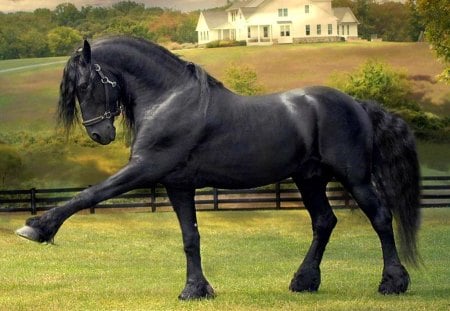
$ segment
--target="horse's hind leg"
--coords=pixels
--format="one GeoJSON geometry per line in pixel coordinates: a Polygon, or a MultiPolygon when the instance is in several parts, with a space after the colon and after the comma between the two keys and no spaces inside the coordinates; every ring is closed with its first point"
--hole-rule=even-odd
{"type": "Polygon", "coordinates": [[[359,206],[368,217],[381,242],[384,264],[382,279],[378,291],[383,294],[398,294],[406,291],[409,284],[409,276],[407,271],[401,263],[397,251],[395,243],[392,225],[392,216],[390,210],[382,204],[373,185],[367,182],[358,184],[353,186],[349,189],[359,206]]]}
{"type": "Polygon", "coordinates": [[[305,180],[294,178],[295,181],[302,195],[303,202],[311,217],[312,222],[313,240],[308,252],[290,284],[290,290],[295,292],[310,291],[317,291],[319,287],[321,279],[320,272],[320,265],[325,248],[329,240],[331,234],[337,222],[337,220],[331,208],[326,195],[326,189],[327,181],[319,177],[315,177],[310,179],[305,180]]]}

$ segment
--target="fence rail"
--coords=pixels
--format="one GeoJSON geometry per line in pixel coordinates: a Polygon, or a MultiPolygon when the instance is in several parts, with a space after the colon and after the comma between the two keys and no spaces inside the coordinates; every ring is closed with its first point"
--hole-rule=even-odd
{"type": "MultiPolygon", "coordinates": [[[[197,210],[244,210],[267,209],[300,209],[304,207],[302,199],[292,180],[288,179],[284,181],[261,188],[238,190],[229,190],[213,188],[208,188],[197,190],[195,199],[197,210]]],[[[33,214],[64,204],[77,193],[86,188],[37,189],[33,188],[29,190],[12,190],[0,191],[0,212],[29,212],[33,214]]],[[[171,210],[171,204],[165,191],[161,186],[156,186],[149,189],[132,191],[89,208],[91,213],[95,213],[95,209],[112,208],[146,208],[154,212],[161,210],[171,210]]],[[[422,177],[421,207],[427,208],[438,207],[450,207],[450,176],[422,177]]],[[[331,183],[327,190],[327,195],[331,205],[335,208],[353,208],[357,205],[339,183],[331,183]]]]}

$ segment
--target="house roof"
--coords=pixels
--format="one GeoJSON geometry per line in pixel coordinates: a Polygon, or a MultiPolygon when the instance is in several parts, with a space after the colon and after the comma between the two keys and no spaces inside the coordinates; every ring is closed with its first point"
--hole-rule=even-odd
{"type": "Polygon", "coordinates": [[[203,11],[202,13],[204,17],[209,29],[221,28],[225,28],[221,26],[224,26],[228,24],[228,16],[226,12],[224,11],[203,11]]]}
{"type": "Polygon", "coordinates": [[[253,7],[243,7],[245,8],[241,8],[241,10],[245,17],[247,18],[254,14],[256,11],[257,13],[257,7],[251,8],[253,7]]]}
{"type": "Polygon", "coordinates": [[[355,15],[353,14],[352,10],[348,7],[340,7],[338,8],[333,8],[334,14],[338,20],[339,23],[355,23],[355,22],[359,24],[359,22],[355,15]]]}
{"type": "Polygon", "coordinates": [[[265,0],[244,0],[242,1],[235,1],[230,8],[227,9],[227,11],[238,10],[238,9],[249,8],[256,8],[260,6],[265,0]]]}

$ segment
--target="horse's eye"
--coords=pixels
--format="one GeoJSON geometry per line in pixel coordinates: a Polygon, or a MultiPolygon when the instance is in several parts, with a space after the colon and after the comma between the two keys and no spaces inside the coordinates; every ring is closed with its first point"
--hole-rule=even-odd
{"type": "Polygon", "coordinates": [[[79,85],[80,90],[82,91],[86,91],[88,87],[88,83],[83,83],[79,85]]]}

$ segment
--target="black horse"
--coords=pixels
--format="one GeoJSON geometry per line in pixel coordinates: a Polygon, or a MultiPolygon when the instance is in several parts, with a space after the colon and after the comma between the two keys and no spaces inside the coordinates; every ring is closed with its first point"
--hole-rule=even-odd
{"type": "Polygon", "coordinates": [[[299,189],[312,221],[313,241],[307,254],[290,284],[290,291],[318,291],[321,279],[319,266],[327,243],[337,220],[328,202],[325,191],[327,183],[334,177],[344,185],[370,220],[381,241],[384,263],[379,292],[389,294],[406,292],[409,284],[409,275],[398,257],[392,226],[392,214],[398,222],[401,254],[406,261],[416,263],[417,255],[416,240],[419,223],[419,172],[414,137],[403,120],[382,110],[376,103],[359,101],[334,89],[323,87],[309,87],[266,96],[244,97],[233,93],[195,64],[184,61],[158,45],[138,39],[119,37],[100,40],[91,47],[88,42],[69,59],[64,71],[60,89],[59,120],[69,129],[77,120],[77,99],[88,135],[96,142],[106,145],[115,139],[114,119],[122,110],[126,121],[133,134],[130,161],[124,168],[103,182],[81,192],[65,205],[48,211],[38,217],[28,219],[25,226],[17,231],[18,236],[40,242],[52,241],[63,222],[76,212],[133,189],[147,187],[157,183],[164,184],[180,223],[187,262],[187,283],[179,298],[186,299],[213,297],[215,293],[203,274],[200,253],[200,237],[198,232],[194,199],[195,189],[209,186],[223,188],[249,188],[263,185],[292,177],[299,189]]]}

